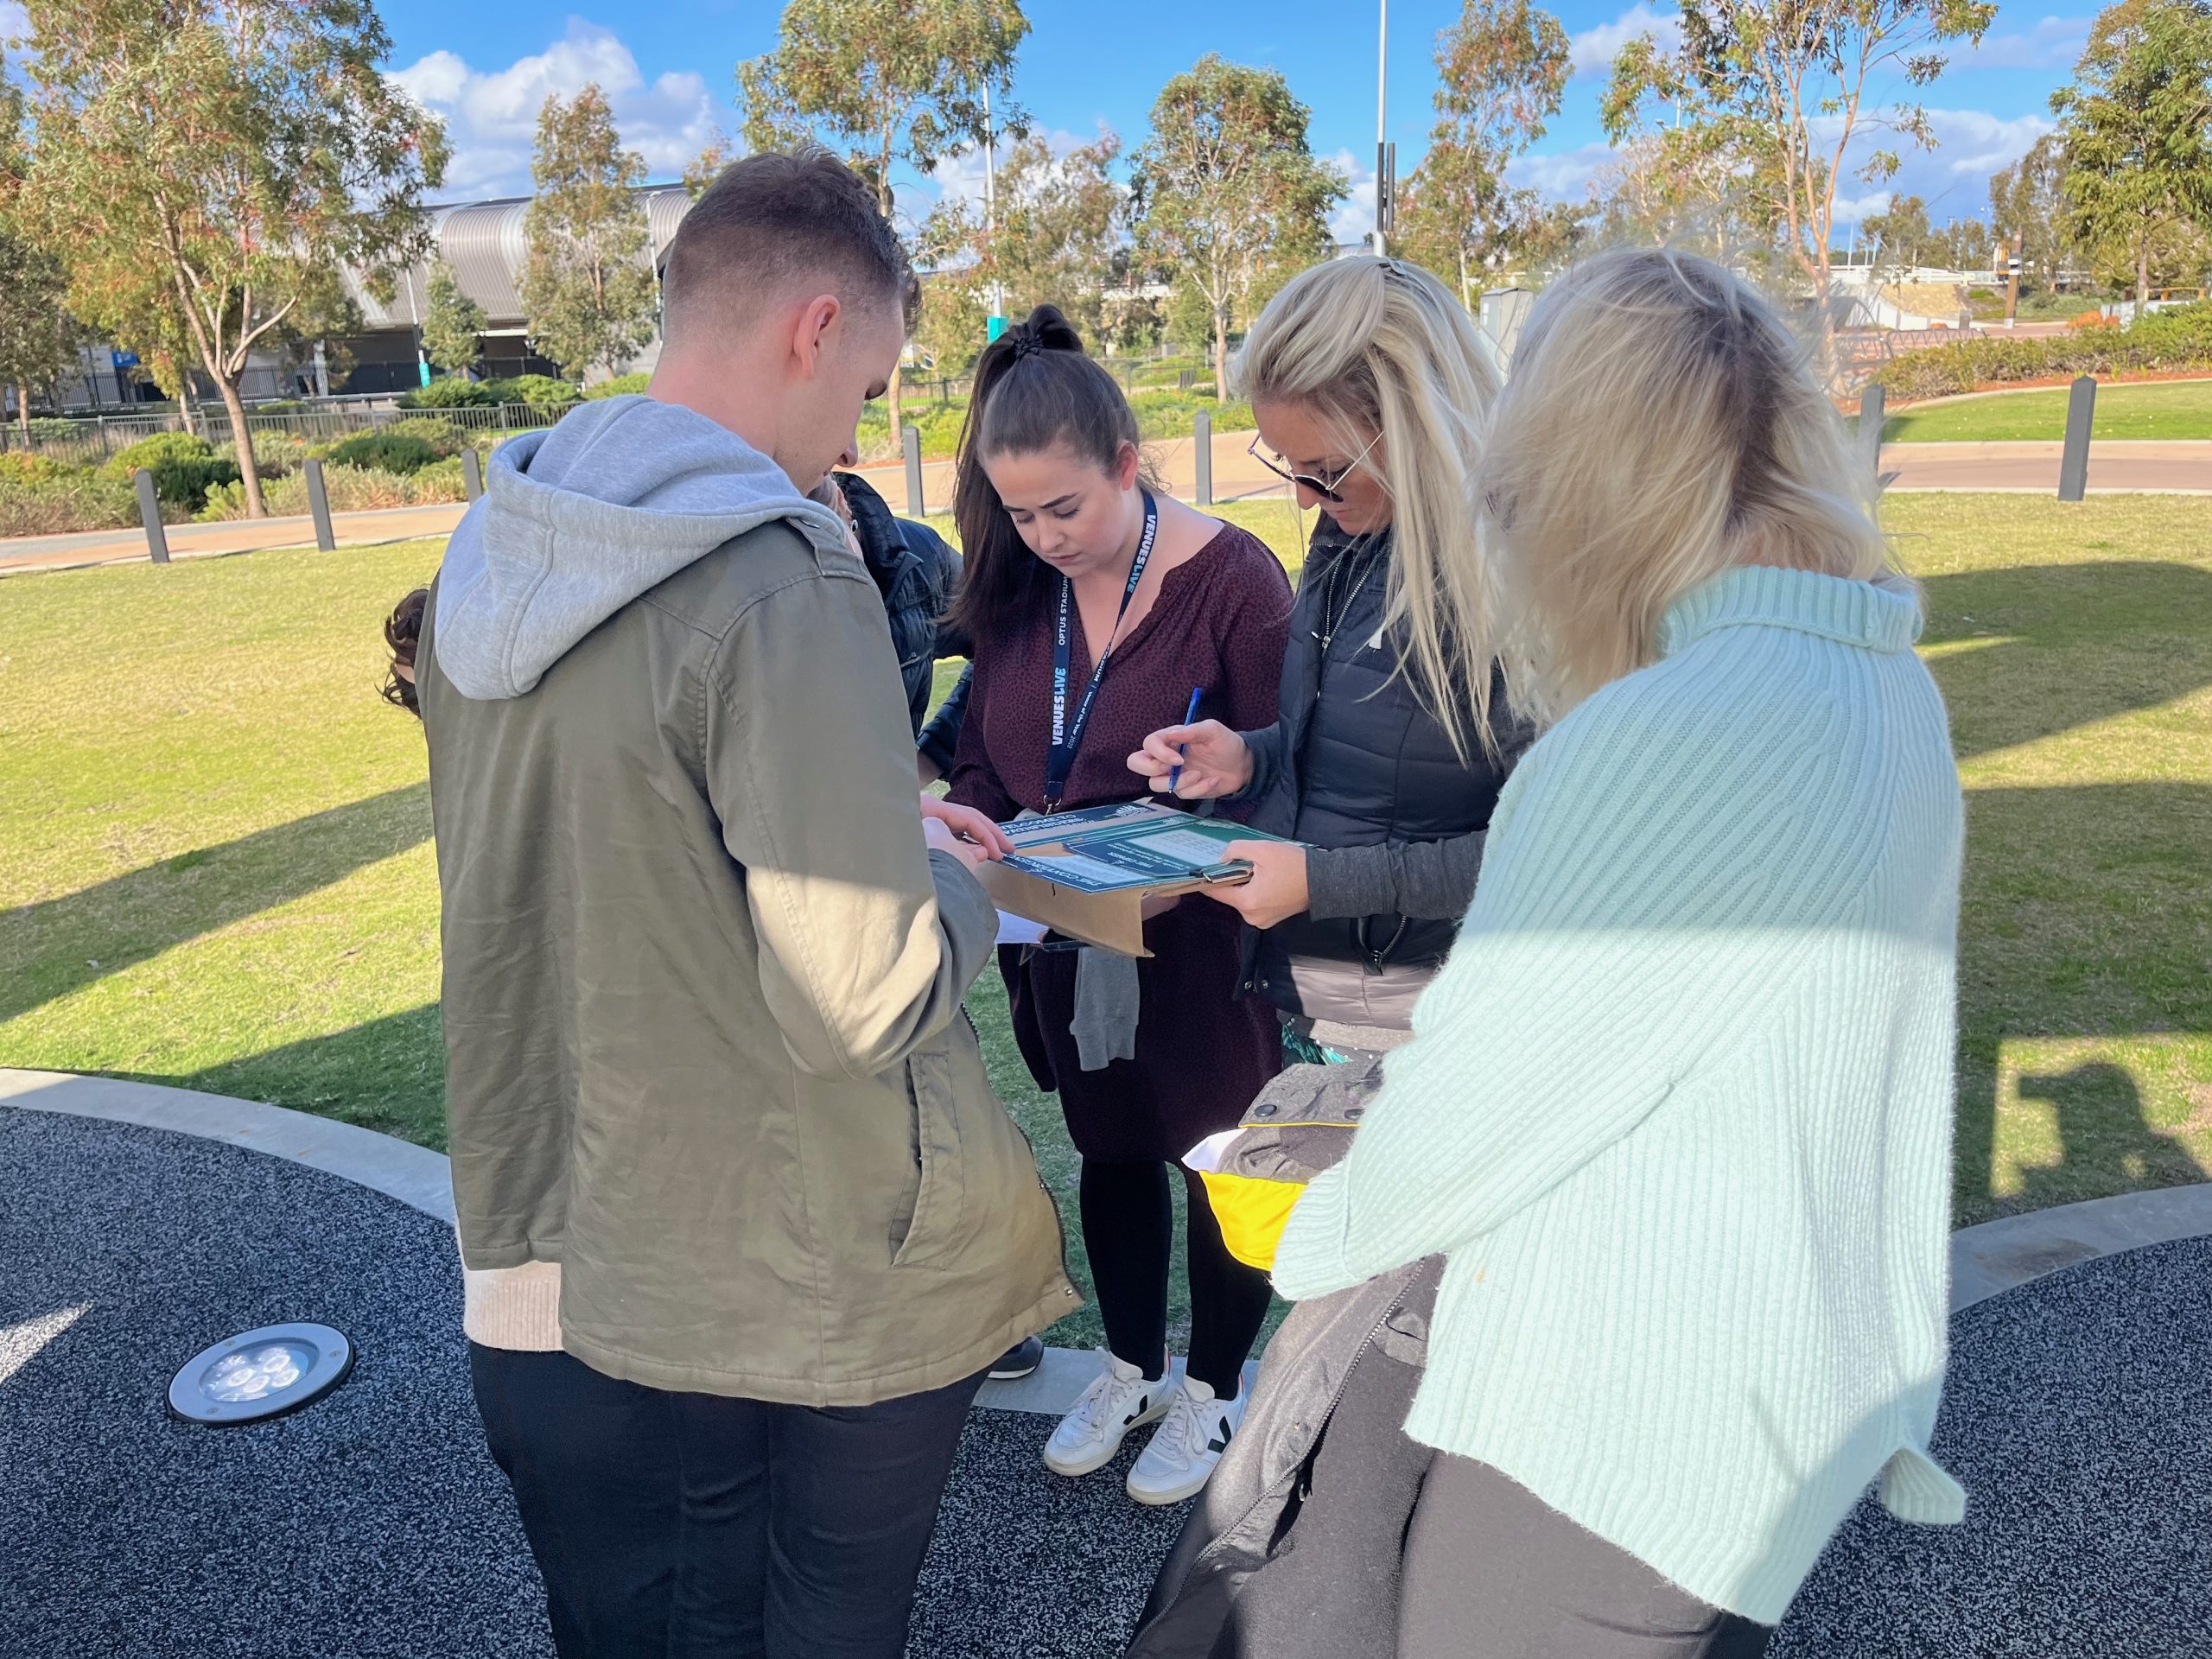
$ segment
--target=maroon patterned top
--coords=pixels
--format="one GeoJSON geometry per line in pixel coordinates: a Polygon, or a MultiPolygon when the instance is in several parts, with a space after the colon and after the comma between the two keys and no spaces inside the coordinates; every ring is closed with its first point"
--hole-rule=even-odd
{"type": "MultiPolygon", "coordinates": [[[[1255,536],[1225,524],[1198,554],[1166,574],[1150,612],[1117,645],[1068,781],[1065,810],[1140,798],[1147,787],[1125,763],[1152,731],[1182,722],[1193,687],[1202,688],[1198,719],[1217,718],[1236,731],[1261,729],[1274,721],[1292,595],[1281,563],[1255,536]]],[[[978,640],[965,720],[950,775],[950,798],[1007,822],[1023,809],[1044,810],[1058,583],[1039,582],[1031,613],[989,640],[978,640]]],[[[1074,614],[1069,698],[1071,713],[1095,663],[1078,611],[1074,614]]]]}
{"type": "MultiPolygon", "coordinates": [[[[1071,1033],[1077,957],[1063,950],[1003,951],[1018,1039],[1041,1086],[1058,1089],[1073,1141],[1083,1157],[1110,1161],[1173,1160],[1211,1132],[1232,1127],[1281,1062],[1279,1026],[1272,1009],[1239,995],[1240,918],[1230,909],[1196,894],[1147,925],[1135,1058],[1083,1072],[1071,1033]]],[[[1069,779],[1064,810],[1113,804],[1147,794],[1126,760],[1152,731],[1182,722],[1193,687],[1201,688],[1198,718],[1217,718],[1235,730],[1261,729],[1274,722],[1292,594],[1281,564],[1257,537],[1226,524],[1196,556],[1166,574],[1152,608],[1116,648],[1069,779]]],[[[1029,615],[977,645],[969,703],[950,775],[950,798],[1004,821],[1044,807],[1058,586],[1042,582],[1029,615]]],[[[1070,699],[1088,682],[1093,659],[1077,614],[1073,620],[1070,699]]]]}

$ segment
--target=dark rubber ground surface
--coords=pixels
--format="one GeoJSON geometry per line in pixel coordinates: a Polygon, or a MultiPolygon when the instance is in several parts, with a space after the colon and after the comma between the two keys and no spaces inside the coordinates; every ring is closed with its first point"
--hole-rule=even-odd
{"type": "MultiPolygon", "coordinates": [[[[0,1654],[10,1659],[201,1659],[282,1653],[434,1659],[550,1655],[535,1579],[503,1484],[485,1453],[467,1388],[453,1244],[442,1225],[392,1200],[311,1170],[184,1135],[0,1107],[0,1654]],[[346,1332],[361,1354],[351,1382],[304,1414],[246,1430],[207,1430],[175,1421],[163,1404],[169,1376],[201,1346],[244,1328],[289,1319],[317,1319],[346,1332]]],[[[1969,1522],[1958,1529],[1906,1529],[1867,1505],[1835,1540],[1774,1646],[1775,1659],[2101,1659],[2116,1655],[2212,1659],[2212,1241],[2197,1239],[2084,1264],[1961,1314],[1937,1452],[1973,1494],[1969,1522]]],[[[1120,1491],[1121,1464],[1079,1483],[1052,1478],[1036,1461],[1048,1419],[979,1410],[968,1430],[919,1595],[912,1653],[932,1659],[1083,1659],[1116,1653],[1181,1514],[1140,1510],[1120,1491]]]]}

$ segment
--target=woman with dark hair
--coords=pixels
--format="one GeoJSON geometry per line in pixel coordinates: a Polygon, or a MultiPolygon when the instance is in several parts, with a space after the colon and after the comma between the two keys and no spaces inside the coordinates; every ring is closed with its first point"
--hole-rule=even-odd
{"type": "MultiPolygon", "coordinates": [[[[1258,539],[1160,493],[1145,473],[1135,417],[1122,393],[1057,310],[1043,306],[984,351],[959,451],[955,510],[966,562],[952,623],[974,644],[974,676],[949,797],[1001,820],[1126,801],[1135,791],[1123,759],[1152,730],[1184,715],[1195,691],[1202,714],[1242,730],[1273,722],[1291,597],[1281,564],[1258,539]]],[[[1167,1373],[1166,1294],[1173,1253],[1169,1164],[1208,1135],[1230,1127],[1281,1064],[1273,1013],[1238,996],[1239,918],[1217,905],[1175,902],[1147,918],[1143,960],[1054,941],[1004,953],[1018,1038],[1041,1087],[1057,1088],[1081,1166],[1081,1227],[1108,1340],[1105,1369],[1049,1438],[1043,1459],[1057,1473],[1079,1477],[1110,1462],[1130,1429],[1160,1422],[1126,1483],[1139,1502],[1172,1503],[1200,1490],[1243,1418],[1241,1370],[1268,1305],[1267,1278],[1229,1255],[1195,1176],[1190,1182],[1186,1249],[1192,1312],[1189,1362],[1180,1380],[1167,1373]]]]}
{"type": "Polygon", "coordinates": [[[386,702],[420,716],[416,688],[415,662],[423,615],[430,593],[428,588],[416,588],[404,595],[384,622],[383,632],[391,658],[379,693],[386,702]]]}

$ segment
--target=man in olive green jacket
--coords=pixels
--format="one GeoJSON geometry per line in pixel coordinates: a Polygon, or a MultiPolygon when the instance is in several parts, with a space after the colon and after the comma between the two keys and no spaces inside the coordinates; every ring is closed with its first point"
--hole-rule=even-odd
{"type": "Polygon", "coordinates": [[[648,394],[594,402],[495,453],[487,490],[449,545],[417,658],[442,883],[450,1143],[478,1400],[543,1570],[561,1652],[895,1655],[960,1422],[989,1362],[1072,1307],[1054,1211],[1023,1137],[991,1093],[961,997],[994,952],[996,912],[969,869],[980,851],[917,810],[912,739],[880,594],[836,516],[805,496],[851,448],[861,402],[880,391],[901,349],[912,275],[864,186],[823,153],[741,162],[692,208],[667,257],[664,351],[648,394]]]}

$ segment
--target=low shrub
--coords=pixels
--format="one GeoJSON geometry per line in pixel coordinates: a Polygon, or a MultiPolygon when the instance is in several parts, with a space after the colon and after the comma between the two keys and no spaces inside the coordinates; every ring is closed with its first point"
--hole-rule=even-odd
{"type": "Polygon", "coordinates": [[[1249,404],[1240,402],[1221,404],[1210,396],[1170,391],[1146,391],[1134,393],[1129,399],[1136,414],[1141,435],[1147,440],[1162,441],[1186,438],[1194,435],[1196,415],[1202,410],[1211,413],[1215,432],[1250,430],[1255,423],[1249,404]]]}
{"type": "MultiPolygon", "coordinates": [[[[340,464],[325,466],[323,474],[327,497],[333,513],[458,501],[463,499],[461,463],[456,460],[435,461],[412,474],[398,474],[340,464]]],[[[304,472],[264,482],[264,503],[271,516],[299,516],[308,512],[304,472]]],[[[199,518],[208,522],[241,519],[246,517],[242,485],[212,489],[199,518]]]]}
{"type": "Polygon", "coordinates": [[[543,375],[525,375],[507,379],[486,383],[500,391],[499,402],[523,404],[537,409],[563,409],[582,399],[582,389],[568,380],[543,375]]]}
{"type": "Polygon", "coordinates": [[[616,396],[643,393],[650,382],[651,375],[645,371],[619,376],[585,389],[582,395],[585,400],[595,400],[616,396]]]}
{"type": "Polygon", "coordinates": [[[101,477],[129,485],[138,468],[150,471],[160,502],[186,515],[199,512],[212,487],[237,481],[241,474],[233,455],[218,453],[204,438],[186,432],[161,432],[129,444],[99,467],[101,477]]]}
{"type": "Polygon", "coordinates": [[[44,483],[78,476],[86,469],[38,452],[22,450],[0,451],[0,479],[16,483],[44,483]]]}
{"type": "Polygon", "coordinates": [[[539,410],[563,410],[578,402],[584,395],[581,388],[564,379],[541,374],[470,382],[449,376],[404,393],[396,400],[401,408],[419,409],[496,406],[504,404],[518,404],[539,410]]]}
{"type": "Polygon", "coordinates": [[[327,459],[331,465],[405,474],[414,474],[441,458],[439,450],[423,436],[394,431],[387,428],[356,434],[330,447],[327,459]]]}
{"type": "MultiPolygon", "coordinates": [[[[254,432],[251,440],[253,452],[264,476],[285,473],[296,468],[313,452],[308,439],[296,432],[279,429],[254,432]]],[[[235,460],[237,450],[234,442],[217,447],[215,454],[235,460]]]]}
{"type": "Polygon", "coordinates": [[[434,416],[405,416],[374,429],[384,435],[416,440],[429,445],[436,459],[457,456],[470,441],[470,432],[451,420],[434,416]]]}
{"type": "Polygon", "coordinates": [[[412,409],[435,409],[495,406],[500,400],[491,389],[495,383],[465,380],[455,376],[438,379],[401,394],[397,401],[400,407],[412,409]]]}
{"type": "Polygon", "coordinates": [[[11,537],[58,534],[128,526],[140,522],[135,490],[128,481],[112,479],[89,469],[65,468],[58,474],[19,477],[13,468],[0,469],[0,536],[11,537]]]}
{"type": "Polygon", "coordinates": [[[2024,338],[1975,334],[1953,343],[1909,353],[1884,365],[1872,378],[1898,404],[1973,391],[1981,386],[2087,374],[2101,378],[2125,374],[2201,371],[2212,374],[2212,301],[2146,315],[2122,328],[2100,318],[2063,336],[2024,338]]]}
{"type": "Polygon", "coordinates": [[[102,465],[103,473],[126,480],[139,467],[155,468],[162,461],[205,460],[213,457],[214,448],[205,438],[182,431],[160,431],[124,447],[102,465]]]}
{"type": "Polygon", "coordinates": [[[77,438],[92,429],[86,423],[63,417],[45,416],[32,418],[29,423],[29,432],[34,440],[41,442],[52,440],[77,438]]]}

